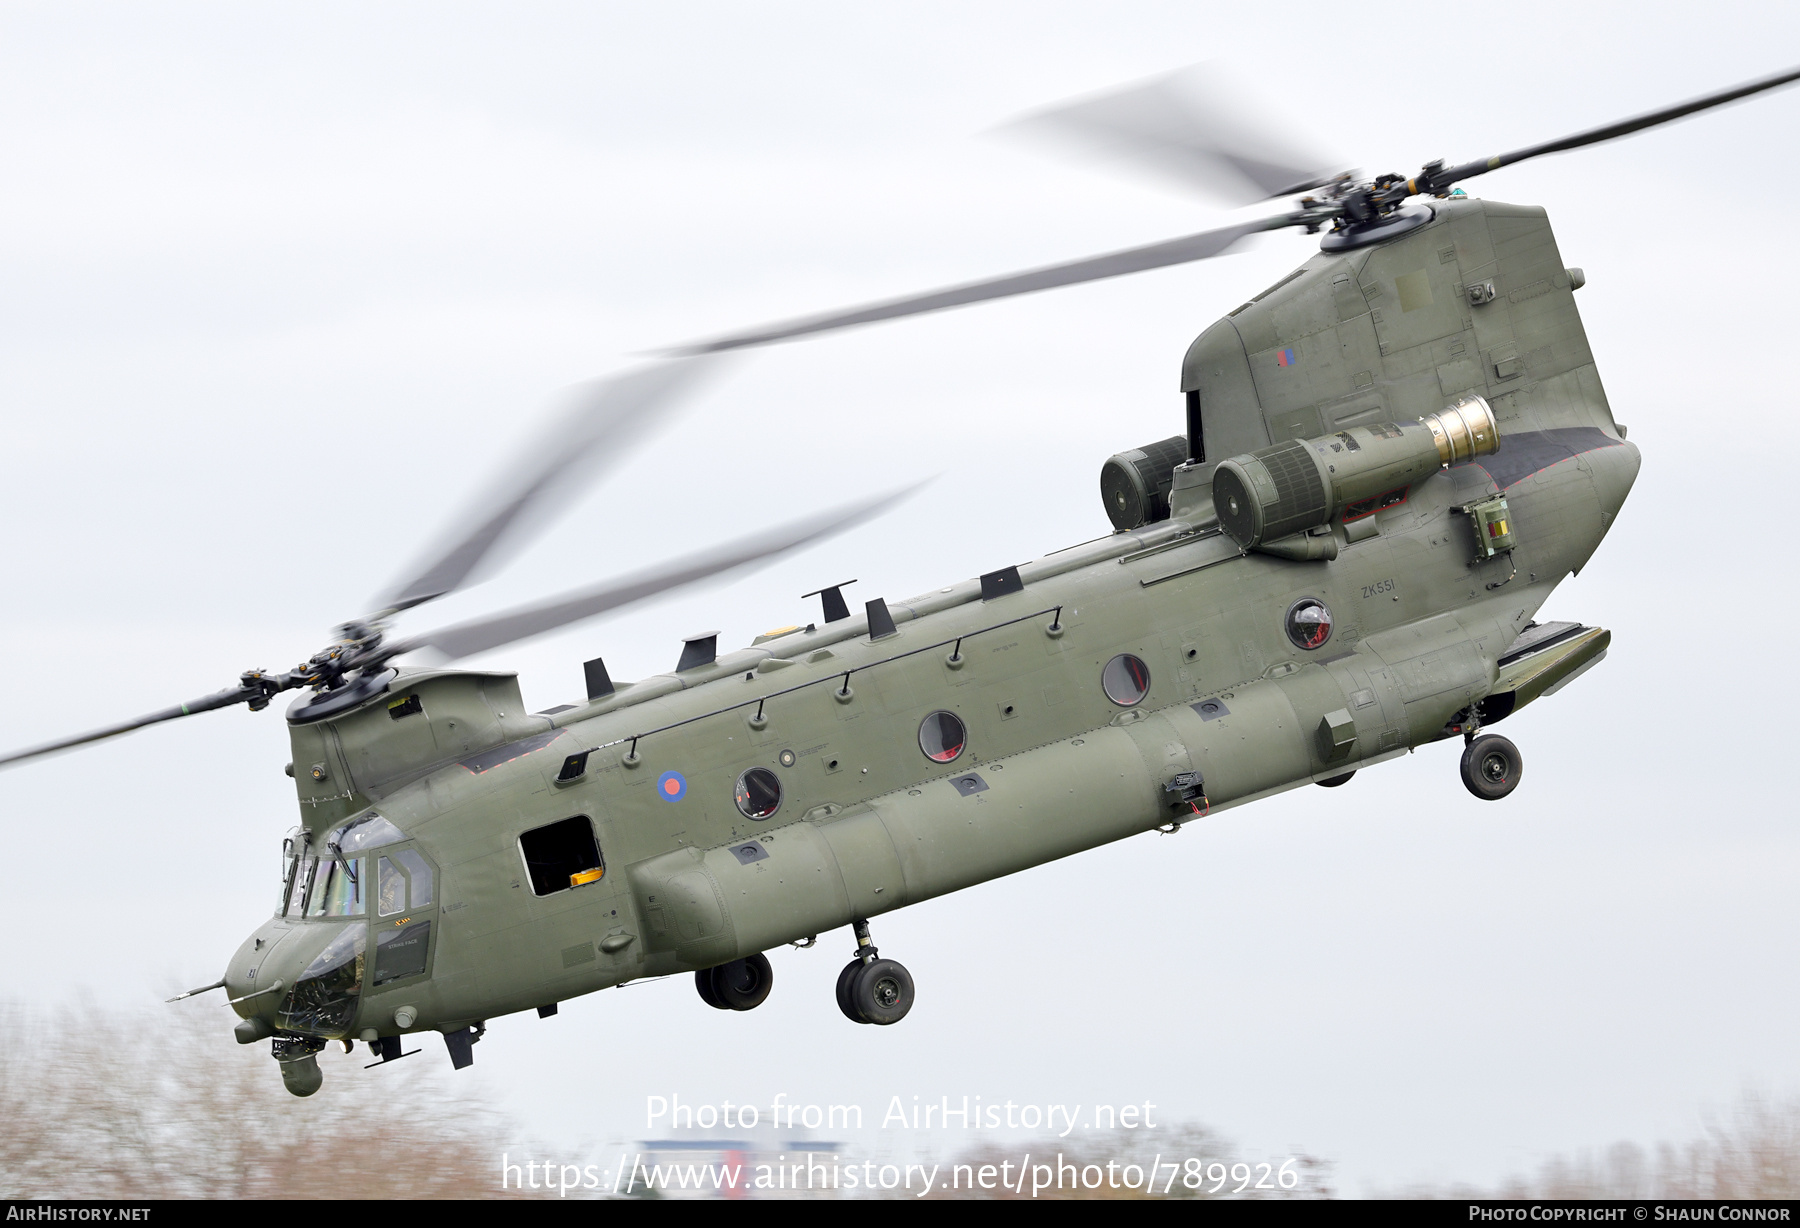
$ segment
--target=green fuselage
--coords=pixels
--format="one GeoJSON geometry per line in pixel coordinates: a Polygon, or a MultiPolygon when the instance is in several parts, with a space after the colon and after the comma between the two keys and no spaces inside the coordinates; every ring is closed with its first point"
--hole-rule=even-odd
{"type": "Polygon", "coordinates": [[[314,856],[341,824],[374,810],[400,837],[342,856],[359,885],[319,917],[276,916],[236,953],[226,979],[234,999],[281,979],[287,989],[238,1004],[279,1030],[351,1035],[454,1028],[643,977],[705,968],[1137,833],[1370,765],[1439,738],[1496,689],[1500,660],[1559,581],[1585,564],[1621,508],[1639,463],[1607,407],[1559,256],[1541,210],[1451,200],[1430,226],[1385,246],[1312,258],[1299,273],[1207,331],[1188,354],[1183,388],[1201,393],[1207,460],[1176,471],[1170,519],[1021,564],[1022,589],[985,600],[976,580],[889,605],[897,631],[873,640],[862,617],[806,628],[550,715],[525,713],[507,676],[404,670],[385,694],[345,717],[293,729],[295,777],[314,856]],[[1434,473],[1364,523],[1330,525],[1336,557],[1302,561],[1241,550],[1218,531],[1210,500],[1211,461],[1372,421],[1408,425],[1466,391],[1490,400],[1503,438],[1498,454],[1434,473]],[[367,927],[348,1005],[326,1024],[304,1030],[290,1000],[295,982],[345,927],[367,927]],[[604,869],[576,885],[534,877],[521,838],[576,816],[589,819],[604,869]],[[1515,549],[1479,560],[1466,506],[1504,492],[1515,549]],[[939,711],[955,715],[967,741],[953,761],[937,763],[921,748],[920,725],[939,711]],[[1148,692],[1128,706],[1107,695],[1102,672],[1122,653],[1148,667],[1148,692]],[[780,802],[768,818],[749,818],[733,796],[750,768],[773,774],[780,802]],[[1305,648],[1287,632],[1287,612],[1308,599],[1330,610],[1330,637],[1305,648]],[[405,852],[426,868],[394,876],[400,896],[376,897],[405,852]],[[559,783],[571,756],[586,752],[581,774],[559,783]],[[1493,283],[1493,298],[1474,303],[1468,285],[1493,283]]]}

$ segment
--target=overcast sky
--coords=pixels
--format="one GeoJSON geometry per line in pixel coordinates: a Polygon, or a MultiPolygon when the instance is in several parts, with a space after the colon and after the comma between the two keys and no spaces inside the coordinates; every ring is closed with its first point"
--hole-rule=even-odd
{"type": "MultiPolygon", "coordinates": [[[[8,5],[0,11],[0,516],[8,529],[0,745],[24,745],[217,690],[249,666],[290,667],[365,609],[572,381],[626,367],[641,350],[741,325],[1177,235],[1228,216],[1175,191],[987,134],[1025,109],[1220,56],[1262,81],[1271,104],[1349,164],[1380,172],[1501,152],[1773,71],[1800,59],[1800,13],[1791,4],[1469,5],[1349,16],[1341,5],[1152,5],[433,5],[8,5]]],[[[885,1104],[892,1094],[1087,1104],[1146,1100],[1272,1153],[1297,1145],[1334,1160],[1350,1193],[1417,1180],[1491,1180],[1556,1150],[1685,1136],[1745,1088],[1798,1091],[1793,733],[1792,377],[1796,92],[1787,92],[1603,148],[1546,159],[1469,184],[1483,196],[1548,206],[1615,413],[1643,450],[1643,473],[1608,542],[1543,612],[1612,628],[1610,658],[1567,690],[1505,723],[1527,766],[1510,800],[1475,802],[1456,779],[1457,744],[1433,746],[1330,792],[1309,788],[1231,812],[1168,841],[1152,834],[880,919],[876,939],[914,972],[919,1005],[894,1029],[852,1027],[830,999],[848,936],[775,955],[775,994],[749,1015],[707,1010],[684,978],[567,1003],[556,1020],[500,1019],[464,1074],[540,1137],[568,1147],[643,1137],[644,1096],[885,1104]]],[[[1180,431],[1179,358],[1193,335],[1308,256],[1314,240],[1286,233],[1232,258],[776,348],[740,362],[493,580],[441,605],[446,619],[559,590],[905,480],[941,476],[899,513],[759,573],[476,660],[517,671],[533,709],[578,697],[582,659],[603,653],[616,679],[667,671],[687,630],[723,628],[722,647],[811,614],[797,594],[855,575],[854,598],[902,598],[1104,533],[1095,477],[1106,455],[1180,431]]],[[[0,774],[5,995],[123,1010],[213,978],[274,901],[279,840],[296,816],[281,705],[216,713],[0,774]]],[[[326,1077],[379,1081],[341,1058],[326,1077]]]]}

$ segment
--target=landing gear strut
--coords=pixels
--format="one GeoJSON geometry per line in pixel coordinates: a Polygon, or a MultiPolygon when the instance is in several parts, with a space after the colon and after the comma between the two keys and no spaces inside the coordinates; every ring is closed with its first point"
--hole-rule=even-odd
{"type": "Polygon", "coordinates": [[[707,1004],[721,1010],[747,1011],[760,1005],[768,996],[772,988],[773,976],[772,967],[764,954],[758,953],[751,956],[695,972],[696,990],[707,1004]]]}
{"type": "Polygon", "coordinates": [[[838,978],[836,996],[841,1011],[853,1022],[886,1026],[898,1022],[910,1011],[915,994],[912,978],[902,964],[890,959],[882,959],[872,941],[867,921],[858,919],[853,923],[857,942],[855,957],[843,970],[838,978]]]}

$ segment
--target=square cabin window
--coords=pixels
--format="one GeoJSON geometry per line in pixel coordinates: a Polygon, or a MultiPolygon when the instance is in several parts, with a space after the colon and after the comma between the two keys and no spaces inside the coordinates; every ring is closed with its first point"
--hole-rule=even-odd
{"type": "Polygon", "coordinates": [[[604,865],[589,818],[578,816],[523,833],[519,839],[534,894],[541,896],[568,889],[575,885],[597,880],[603,874],[604,865]]]}

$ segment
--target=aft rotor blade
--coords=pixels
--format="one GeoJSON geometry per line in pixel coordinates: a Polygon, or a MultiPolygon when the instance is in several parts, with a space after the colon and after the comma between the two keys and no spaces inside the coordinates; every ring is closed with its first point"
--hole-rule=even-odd
{"type": "Polygon", "coordinates": [[[914,487],[839,507],[664,564],[515,610],[450,626],[406,641],[397,652],[430,648],[453,660],[538,635],[662,593],[770,559],[809,543],[831,537],[881,513],[918,488],[914,487]]]}
{"type": "Polygon", "coordinates": [[[1565,151],[1605,142],[1719,106],[1800,81],[1799,67],[1621,121],[1483,160],[1445,169],[1430,176],[1430,191],[1541,155],[1565,151]]]}
{"type": "Polygon", "coordinates": [[[1314,214],[1292,213],[1051,266],[846,310],[796,319],[677,348],[674,354],[699,355],[750,347],[861,324],[887,320],[1196,261],[1220,255],[1249,235],[1317,220],[1314,214]]]}
{"type": "Polygon", "coordinates": [[[465,518],[466,529],[411,578],[394,586],[378,603],[383,608],[401,611],[461,588],[503,536],[529,515],[536,520],[554,494],[569,496],[578,488],[575,476],[588,483],[621,454],[685,393],[692,389],[707,363],[689,358],[655,364],[620,375],[579,385],[572,392],[569,407],[528,452],[528,459],[500,482],[488,497],[477,502],[465,518]]]}
{"type": "Polygon", "coordinates": [[[132,720],[9,754],[0,757],[0,767],[124,734],[147,726],[248,701],[264,693],[259,688],[239,686],[132,720]]]}
{"type": "Polygon", "coordinates": [[[1246,204],[1300,192],[1328,183],[1346,169],[1273,122],[1267,102],[1258,102],[1252,83],[1236,80],[1228,65],[1200,65],[1100,94],[1035,111],[1002,127],[1001,132],[1044,138],[1143,168],[1232,204],[1246,204]]]}

